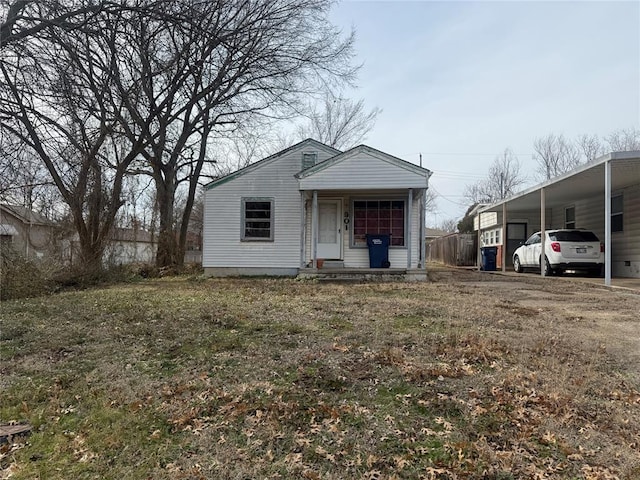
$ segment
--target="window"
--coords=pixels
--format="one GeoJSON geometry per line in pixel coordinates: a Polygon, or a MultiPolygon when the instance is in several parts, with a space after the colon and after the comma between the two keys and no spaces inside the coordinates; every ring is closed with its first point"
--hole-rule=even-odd
{"type": "Polygon", "coordinates": [[[357,200],[353,202],[353,246],[366,246],[366,234],[387,234],[391,235],[390,245],[398,247],[405,246],[405,204],[404,200],[357,200]]]}
{"type": "Polygon", "coordinates": [[[274,200],[271,198],[242,198],[242,226],[241,239],[244,241],[273,241],[274,235],[273,229],[274,223],[274,200]]]}
{"type": "Polygon", "coordinates": [[[10,235],[6,235],[2,234],[4,235],[0,235],[0,246],[8,246],[12,244],[12,236],[10,235]]]}
{"type": "Polygon", "coordinates": [[[593,232],[584,230],[576,230],[572,231],[560,231],[553,233],[549,234],[550,240],[555,241],[582,242],[598,242],[599,240],[597,236],[593,232]]]}
{"type": "Polygon", "coordinates": [[[313,166],[317,163],[317,153],[315,152],[309,152],[307,153],[303,153],[302,156],[302,169],[304,170],[313,166]]]}
{"type": "Polygon", "coordinates": [[[540,233],[534,233],[525,243],[525,245],[529,245],[541,243],[541,237],[540,233]]]}
{"type": "Polygon", "coordinates": [[[565,208],[565,228],[568,229],[575,229],[575,208],[576,207],[573,206],[565,208]]]}
{"type": "Polygon", "coordinates": [[[623,232],[623,195],[619,194],[611,197],[611,232],[623,232]]]}
{"type": "Polygon", "coordinates": [[[501,228],[493,229],[483,232],[482,241],[484,246],[493,246],[501,244],[501,228]]]}

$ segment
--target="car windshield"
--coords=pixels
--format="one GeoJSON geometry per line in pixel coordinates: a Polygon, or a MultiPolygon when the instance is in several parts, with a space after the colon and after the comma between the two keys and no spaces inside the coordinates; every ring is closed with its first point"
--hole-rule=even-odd
{"type": "Polygon", "coordinates": [[[593,232],[587,231],[582,231],[577,230],[573,231],[560,231],[549,234],[549,238],[554,241],[586,242],[598,242],[599,240],[597,236],[593,232]]]}

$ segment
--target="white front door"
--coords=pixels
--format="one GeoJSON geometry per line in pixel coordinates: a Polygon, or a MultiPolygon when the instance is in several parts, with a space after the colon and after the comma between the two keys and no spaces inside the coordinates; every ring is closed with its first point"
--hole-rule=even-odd
{"type": "Polygon", "coordinates": [[[325,259],[341,259],[342,229],[342,200],[320,200],[318,203],[318,232],[317,257],[325,259]]]}

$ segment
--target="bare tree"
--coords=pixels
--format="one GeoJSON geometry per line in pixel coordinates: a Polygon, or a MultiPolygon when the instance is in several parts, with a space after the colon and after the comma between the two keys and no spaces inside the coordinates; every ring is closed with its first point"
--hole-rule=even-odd
{"type": "Polygon", "coordinates": [[[521,173],[521,166],[519,160],[511,150],[507,148],[503,153],[496,157],[490,168],[486,178],[466,187],[464,193],[465,197],[472,203],[492,203],[505,198],[515,193],[517,188],[525,183],[525,179],[521,173]]]}
{"type": "Polygon", "coordinates": [[[578,137],[576,141],[576,145],[580,150],[585,161],[591,161],[597,158],[605,153],[605,149],[597,135],[591,135],[583,134],[578,137]]]}
{"type": "Polygon", "coordinates": [[[605,141],[609,151],[615,152],[616,151],[640,151],[640,130],[635,128],[630,128],[628,129],[621,129],[614,132],[606,137],[605,141]]]}
{"type": "Polygon", "coordinates": [[[381,110],[377,107],[367,112],[364,103],[363,99],[356,101],[337,95],[331,91],[327,91],[324,96],[321,108],[316,106],[310,107],[307,123],[298,127],[297,134],[298,139],[312,138],[337,149],[344,150],[357,145],[363,141],[368,133],[373,129],[377,117],[381,110]]]}
{"type": "Polygon", "coordinates": [[[565,139],[562,134],[558,135],[552,133],[544,137],[537,138],[534,142],[535,158],[538,164],[538,173],[540,178],[547,180],[555,177],[571,170],[581,163],[582,159],[579,149],[571,142],[565,139]]]}
{"type": "Polygon", "coordinates": [[[240,3],[222,0],[200,1],[166,1],[161,8],[179,11],[178,17],[191,20],[172,23],[142,17],[137,26],[137,35],[131,39],[137,56],[125,72],[117,72],[116,81],[125,74],[138,79],[140,85],[131,101],[123,103],[127,113],[127,123],[122,125],[124,131],[132,122],[138,131],[146,131],[146,145],[142,153],[144,161],[137,163],[137,172],[149,174],[156,184],[159,218],[159,238],[157,264],[163,266],[182,263],[188,225],[199,181],[206,164],[216,161],[209,144],[211,139],[226,129],[250,120],[253,115],[284,116],[299,106],[302,95],[321,90],[329,83],[350,82],[356,71],[351,65],[353,35],[343,39],[327,19],[330,2],[323,0],[299,0],[288,2],[253,0],[240,3]],[[186,201],[180,219],[175,223],[176,194],[184,188],[186,201]]]}
{"type": "Polygon", "coordinates": [[[456,219],[450,218],[452,219],[447,219],[440,221],[436,227],[437,228],[445,232],[450,233],[456,232],[458,225],[459,221],[456,219]]]}
{"type": "Polygon", "coordinates": [[[257,114],[280,117],[292,114],[304,95],[320,91],[328,85],[352,81],[357,69],[351,66],[353,35],[344,37],[328,21],[329,0],[297,0],[290,2],[251,0],[242,2],[183,0],[71,0],[67,2],[45,1],[10,3],[1,29],[6,42],[2,46],[1,75],[8,88],[0,90],[0,116],[2,127],[18,137],[40,158],[70,209],[78,232],[85,262],[96,263],[107,236],[124,201],[123,190],[127,174],[147,174],[154,180],[159,224],[158,265],[181,264],[189,218],[201,175],[207,162],[213,162],[212,139],[231,126],[243,124],[257,114]],[[182,194],[186,200],[177,220],[175,204],[182,194]]]}
{"type": "Polygon", "coordinates": [[[91,0],[79,0],[75,5],[88,7],[84,13],[78,13],[75,18],[84,28],[61,28],[58,21],[47,22],[48,14],[55,16],[60,2],[22,2],[36,8],[40,16],[33,18],[25,14],[18,16],[22,31],[30,34],[2,46],[0,73],[4,86],[0,91],[0,130],[19,139],[33,157],[38,159],[45,168],[67,206],[79,237],[80,253],[84,265],[92,271],[101,267],[102,255],[117,213],[122,204],[123,183],[129,167],[142,149],[143,139],[142,130],[133,143],[128,143],[117,127],[121,125],[122,103],[127,100],[113,85],[113,70],[124,50],[120,37],[131,33],[133,25],[130,17],[137,17],[139,12],[130,12],[129,18],[121,11],[96,13],[91,7],[91,0]]]}

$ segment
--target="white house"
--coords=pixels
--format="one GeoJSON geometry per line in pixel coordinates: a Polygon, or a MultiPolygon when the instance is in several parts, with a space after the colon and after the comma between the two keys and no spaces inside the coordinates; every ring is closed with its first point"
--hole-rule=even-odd
{"type": "Polygon", "coordinates": [[[206,274],[215,276],[238,275],[277,275],[294,276],[301,272],[316,272],[323,263],[325,268],[367,270],[370,266],[366,234],[390,234],[389,261],[391,270],[403,272],[410,277],[424,276],[425,201],[430,171],[362,144],[343,153],[309,138],[289,148],[206,185],[203,238],[203,265],[206,274]]]}
{"type": "Polygon", "coordinates": [[[574,170],[491,205],[480,205],[475,218],[475,229],[480,232],[481,245],[495,245],[501,247],[498,254],[502,256],[502,269],[511,264],[511,257],[516,248],[532,234],[543,229],[562,228],[581,228],[592,230],[604,242],[605,254],[605,284],[611,284],[611,277],[640,278],[640,151],[613,152],[580,166],[574,170]]]}

